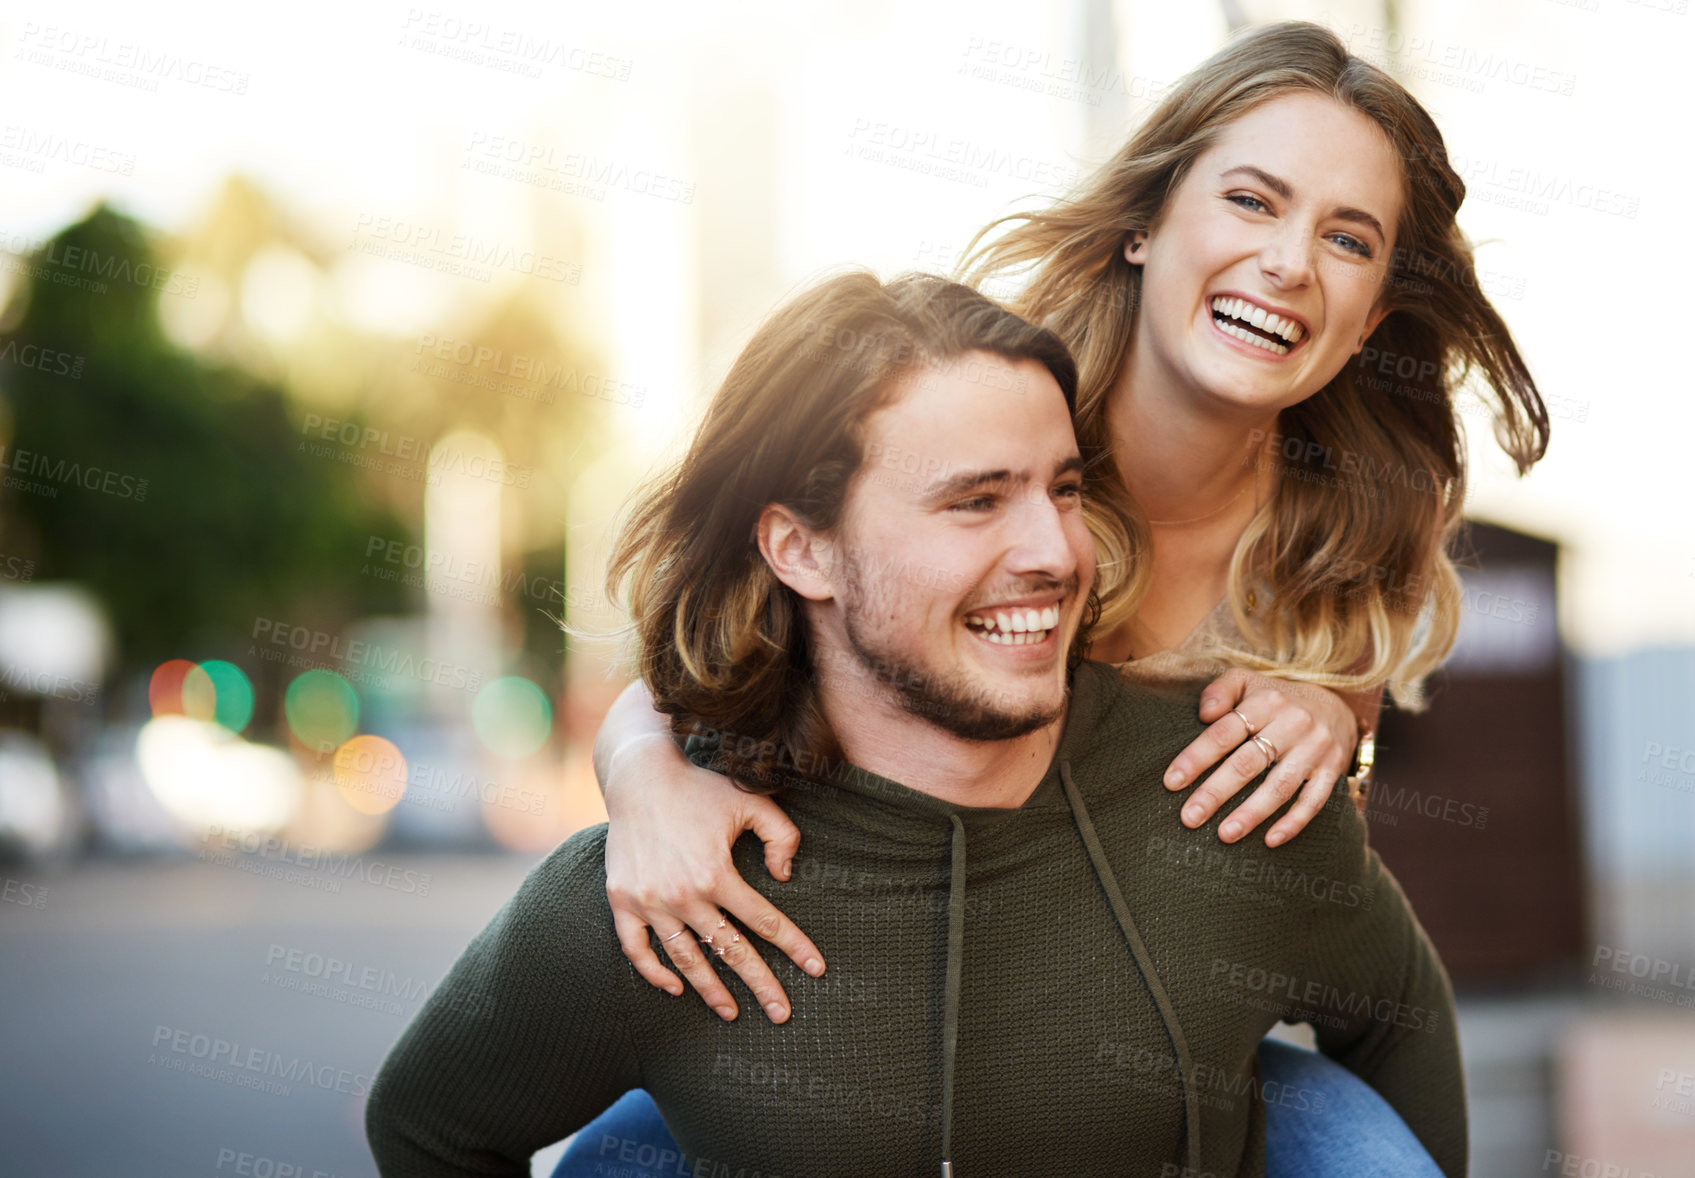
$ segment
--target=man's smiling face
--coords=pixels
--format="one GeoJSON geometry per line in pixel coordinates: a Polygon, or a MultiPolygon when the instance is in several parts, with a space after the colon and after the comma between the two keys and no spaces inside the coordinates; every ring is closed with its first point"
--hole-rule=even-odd
{"type": "Polygon", "coordinates": [[[864,440],[867,455],[915,454],[914,475],[868,460],[856,475],[834,534],[829,603],[819,614],[819,673],[825,677],[851,666],[897,700],[902,708],[959,737],[976,740],[1009,740],[1052,722],[1064,712],[1069,652],[1094,581],[1094,544],[1082,514],[1082,462],[1064,395],[1050,372],[1039,362],[973,352],[943,367],[926,368],[903,380],[891,402],[866,420],[864,440]]]}

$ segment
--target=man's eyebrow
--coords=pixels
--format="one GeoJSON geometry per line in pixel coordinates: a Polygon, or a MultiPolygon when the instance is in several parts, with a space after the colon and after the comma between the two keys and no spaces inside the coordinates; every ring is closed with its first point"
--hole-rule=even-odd
{"type": "MultiPolygon", "coordinates": [[[[922,492],[922,498],[927,501],[941,501],[985,486],[1003,486],[1025,477],[1022,473],[1004,469],[999,470],[967,471],[934,483],[922,492]]],[[[1084,472],[1085,466],[1081,455],[1073,454],[1061,462],[1055,470],[1054,477],[1058,478],[1067,474],[1084,472]]]]}
{"type": "MultiPolygon", "coordinates": [[[[1239,173],[1250,175],[1283,200],[1292,199],[1292,189],[1288,183],[1279,177],[1251,165],[1239,165],[1222,173],[1220,179],[1239,173]]],[[[1344,206],[1333,211],[1331,215],[1339,219],[1373,228],[1381,240],[1388,241],[1387,235],[1380,221],[1367,211],[1350,206],[1344,206]]]]}
{"type": "Polygon", "coordinates": [[[1014,472],[1004,469],[998,470],[966,471],[933,483],[922,492],[922,498],[928,501],[938,501],[973,490],[986,485],[1002,485],[1012,482],[1015,477],[1014,472]]]}

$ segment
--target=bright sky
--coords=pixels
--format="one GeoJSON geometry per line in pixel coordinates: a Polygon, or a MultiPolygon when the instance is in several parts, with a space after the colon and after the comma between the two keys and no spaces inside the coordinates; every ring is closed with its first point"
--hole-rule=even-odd
{"type": "MultiPolygon", "coordinates": [[[[296,3],[265,14],[168,1],[147,6],[67,3],[18,5],[0,25],[0,227],[8,249],[55,229],[105,193],[167,228],[190,222],[229,171],[257,175],[332,245],[383,216],[527,246],[556,239],[560,219],[583,225],[584,285],[603,295],[620,375],[664,391],[627,424],[644,436],[674,430],[683,405],[725,356],[709,354],[693,289],[703,223],[771,237],[779,289],[846,261],[891,270],[946,265],[976,227],[1030,195],[1059,190],[1145,91],[1194,65],[1223,39],[1213,7],[1130,0],[1116,4],[1122,83],[1079,94],[1066,72],[1089,37],[1077,5],[1012,3],[650,4],[644,5],[296,3]],[[506,153],[539,154],[554,179],[613,174],[598,196],[512,182],[465,167],[506,153]],[[760,221],[753,175],[772,176],[774,222],[760,221]],[[972,161],[948,176],[933,172],[946,154],[972,161]],[[745,194],[753,210],[742,225],[732,209],[745,194]]],[[[1524,481],[1505,476],[1498,452],[1477,446],[1474,512],[1566,543],[1564,623],[1568,637],[1591,653],[1695,639],[1695,522],[1688,507],[1695,390],[1678,354],[1679,267],[1693,262],[1681,217],[1695,177],[1683,115],[1695,28],[1685,0],[1513,0],[1401,4],[1405,40],[1384,34],[1366,4],[1244,5],[1251,18],[1327,18],[1363,56],[1392,61],[1436,117],[1471,186],[1461,225],[1481,246],[1478,260],[1555,413],[1550,456],[1524,481]]],[[[452,296],[451,280],[407,272],[377,298],[394,331],[417,330],[452,296]]]]}

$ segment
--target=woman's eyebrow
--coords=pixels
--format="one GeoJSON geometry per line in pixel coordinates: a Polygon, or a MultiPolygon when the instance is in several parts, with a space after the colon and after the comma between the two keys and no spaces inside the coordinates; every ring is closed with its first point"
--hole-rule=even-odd
{"type": "Polygon", "coordinates": [[[1287,182],[1276,176],[1252,165],[1239,165],[1221,173],[1221,180],[1242,172],[1256,179],[1275,194],[1285,200],[1292,199],[1292,189],[1287,182]]]}
{"type": "MultiPolygon", "coordinates": [[[[1251,176],[1283,200],[1290,200],[1294,194],[1291,186],[1281,178],[1252,165],[1238,165],[1220,174],[1220,180],[1239,173],[1251,176]]],[[[1373,229],[1381,240],[1387,241],[1387,234],[1378,218],[1366,211],[1352,206],[1343,206],[1333,211],[1331,215],[1339,219],[1367,226],[1373,229]]]]}

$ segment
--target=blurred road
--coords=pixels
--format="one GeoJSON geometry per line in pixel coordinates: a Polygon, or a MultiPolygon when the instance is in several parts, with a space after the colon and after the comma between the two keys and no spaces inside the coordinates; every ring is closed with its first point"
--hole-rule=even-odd
{"type": "Polygon", "coordinates": [[[467,942],[515,890],[535,858],[508,856],[394,856],[374,851],[351,867],[291,866],[254,854],[222,861],[96,861],[56,873],[0,863],[0,991],[7,1009],[0,1037],[0,1141],[10,1178],[241,1176],[246,1178],[348,1178],[376,1174],[362,1135],[364,1093],[389,1046],[467,942]]]}

